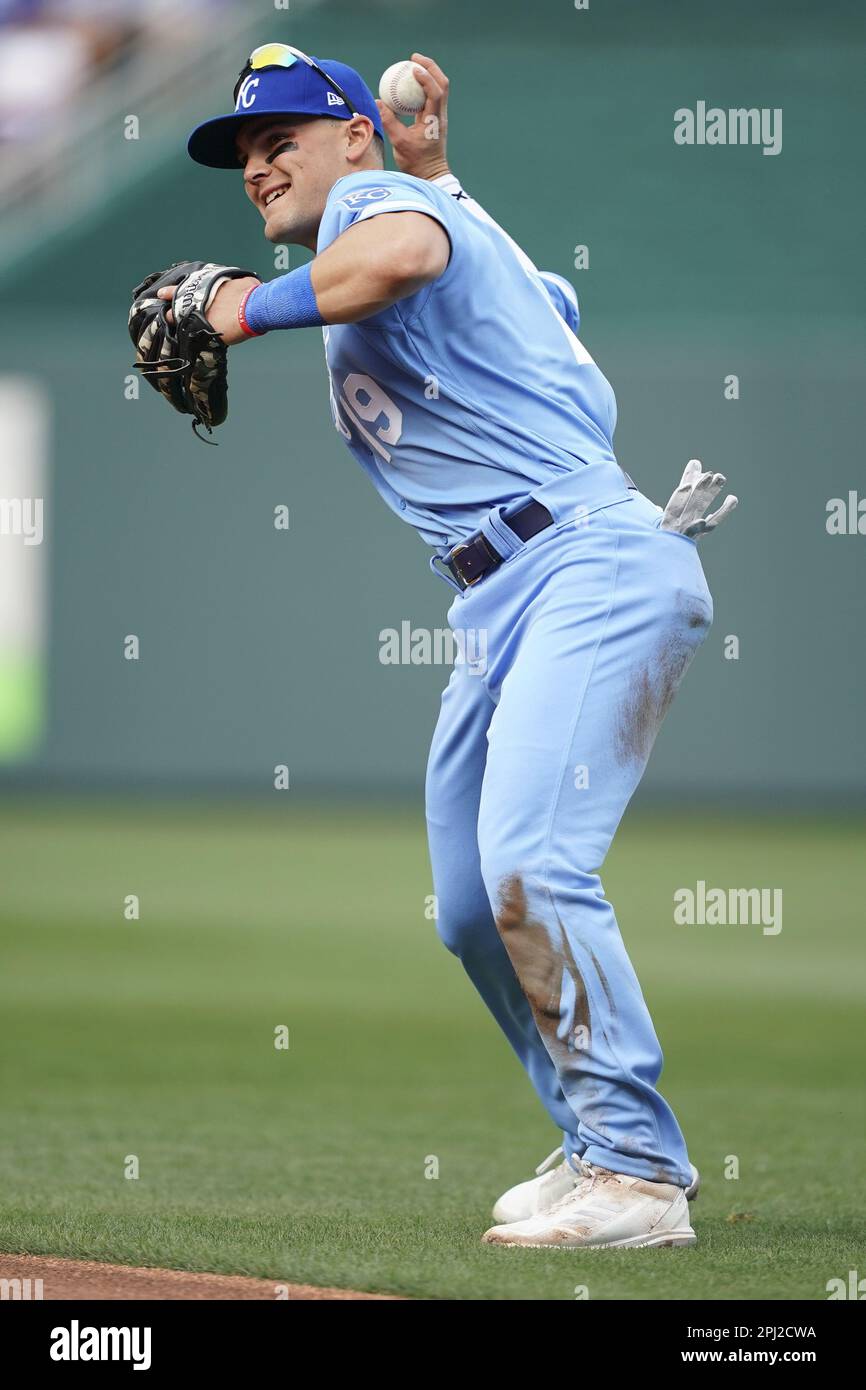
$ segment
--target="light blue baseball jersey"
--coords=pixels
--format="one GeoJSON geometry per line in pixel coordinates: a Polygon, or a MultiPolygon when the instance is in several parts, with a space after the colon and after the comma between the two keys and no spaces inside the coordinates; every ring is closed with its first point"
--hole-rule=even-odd
{"type": "Polygon", "coordinates": [[[335,425],[387,503],[433,546],[449,546],[475,532],[492,506],[511,501],[563,473],[612,462],[616,407],[613,390],[578,338],[579,315],[574,290],[562,277],[540,273],[516,243],[473,201],[432,183],[391,171],[369,170],[342,177],[332,188],[321,223],[317,248],[320,253],[353,223],[396,211],[421,211],[441,223],[449,238],[452,252],[444,274],[415,294],[358,323],[329,326],[323,329],[335,425]]]}

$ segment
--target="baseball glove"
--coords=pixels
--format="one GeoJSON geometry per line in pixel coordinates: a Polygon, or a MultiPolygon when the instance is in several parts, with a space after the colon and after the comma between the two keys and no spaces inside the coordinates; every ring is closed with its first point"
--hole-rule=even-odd
{"type": "Polygon", "coordinates": [[[198,426],[203,426],[209,434],[226,419],[228,407],[227,380],[227,347],[205,316],[215,291],[227,280],[255,275],[250,270],[199,261],[183,261],[148,276],[134,289],[128,329],[137,354],[135,366],[150,384],[179,412],[193,416],[192,429],[198,435],[198,426]],[[157,298],[157,290],[167,286],[176,287],[173,302],[157,298]],[[167,322],[166,313],[170,308],[175,322],[167,322]]]}

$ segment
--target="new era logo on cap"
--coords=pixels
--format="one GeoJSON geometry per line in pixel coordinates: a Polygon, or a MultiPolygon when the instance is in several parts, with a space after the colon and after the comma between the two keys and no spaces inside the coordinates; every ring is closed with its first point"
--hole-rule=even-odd
{"type": "Polygon", "coordinates": [[[327,102],[329,106],[340,105],[345,105],[345,104],[341,97],[334,92],[329,90],[327,93],[327,102]]]}

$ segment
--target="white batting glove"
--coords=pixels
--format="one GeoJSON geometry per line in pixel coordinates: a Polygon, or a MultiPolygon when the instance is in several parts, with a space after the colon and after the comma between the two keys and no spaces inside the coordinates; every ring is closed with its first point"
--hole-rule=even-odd
{"type": "Polygon", "coordinates": [[[660,529],[671,530],[697,540],[701,536],[717,527],[736,508],[738,501],[736,496],[728,496],[718,510],[704,517],[706,510],[726,484],[727,478],[719,473],[704,472],[700,461],[692,458],[687,465],[679,485],[664,509],[660,529]]]}

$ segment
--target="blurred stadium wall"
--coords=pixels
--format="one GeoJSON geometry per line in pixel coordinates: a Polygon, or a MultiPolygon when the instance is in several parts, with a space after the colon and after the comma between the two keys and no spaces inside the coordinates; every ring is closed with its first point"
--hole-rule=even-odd
{"type": "Polygon", "coordinates": [[[45,471],[45,553],[39,566],[3,568],[26,610],[44,585],[44,623],[34,616],[25,641],[10,617],[10,642],[24,640],[29,672],[6,701],[3,779],[38,786],[218,786],[267,792],[277,763],[289,765],[293,786],[349,792],[418,790],[446,668],[380,664],[381,629],[443,626],[450,591],[428,573],[426,548],[382,506],[332,430],[320,339],[313,331],[275,336],[231,354],[231,417],[209,449],[144,386],[138,401],[125,398],[131,358],[125,323],[130,289],[145,273],[183,256],[225,259],[274,275],[273,254],[235,176],[203,170],[186,159],[183,137],[194,120],[230,107],[232,81],[252,41],[274,36],[356,64],[374,87],[383,67],[415,48],[434,54],[452,78],[450,162],[467,186],[539,264],[572,278],[582,302],[581,336],[615,387],[619,403],[618,456],[646,493],[664,502],[690,456],[727,473],[742,503],[733,521],[701,549],[716,603],[715,628],[688,677],[648,773],[644,799],[669,795],[769,799],[787,807],[861,793],[865,536],[827,534],[827,503],[864,483],[863,223],[864,8],[859,2],[624,0],[577,11],[571,2],[294,3],[288,13],[262,3],[189,6],[183,43],[165,42],[163,58],[127,56],[90,81],[39,137],[0,146],[5,168],[17,168],[17,193],[0,222],[2,403],[45,401],[41,428],[6,422],[0,441],[17,456],[25,436],[45,471]],[[723,107],[783,108],[783,151],[768,158],[759,147],[677,147],[673,138],[675,109],[702,101],[723,107]],[[140,638],[140,660],[123,659],[126,635],[140,638]],[[274,529],[274,507],[290,508],[289,531],[274,529]],[[140,116],[139,139],[125,139],[124,117],[140,116]],[[574,269],[575,246],[588,247],[589,268],[574,269]],[[739,659],[725,659],[728,636],[739,638],[739,659]],[[739,399],[724,395],[729,375],[739,378],[739,399]]]}

